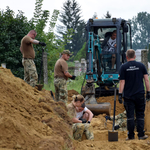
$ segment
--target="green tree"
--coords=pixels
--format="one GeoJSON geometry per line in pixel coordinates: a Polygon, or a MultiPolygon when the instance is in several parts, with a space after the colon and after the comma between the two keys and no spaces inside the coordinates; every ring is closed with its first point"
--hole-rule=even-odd
{"type": "Polygon", "coordinates": [[[76,55],[76,53],[80,50],[82,46],[85,41],[85,34],[84,27],[85,29],[85,24],[84,20],[81,19],[81,8],[78,3],[74,0],[68,0],[63,4],[62,11],[61,10],[59,20],[62,24],[63,25],[58,25],[57,28],[57,37],[64,41],[65,45],[65,49],[68,49],[76,55]],[[70,40],[64,39],[64,35],[65,37],[68,33],[68,29],[69,30],[71,29],[73,30],[73,34],[70,36],[70,40]]]}
{"type": "Polygon", "coordinates": [[[87,59],[86,58],[86,42],[85,42],[82,47],[78,52],[77,54],[74,58],[74,60],[81,60],[83,58],[87,59]]]}
{"type": "MultiPolygon", "coordinates": [[[[43,0],[36,0],[35,7],[34,17],[33,17],[32,21],[34,22],[35,26],[35,30],[37,31],[37,35],[36,39],[37,39],[46,43],[46,49],[44,49],[45,53],[46,51],[48,55],[48,75],[50,80],[51,78],[51,72],[53,71],[56,60],[59,58],[59,55],[62,51],[63,47],[63,43],[56,39],[54,32],[54,28],[56,24],[59,12],[58,10],[54,10],[51,17],[50,16],[50,12],[47,10],[42,10],[42,4],[43,0]],[[44,30],[49,20],[49,29],[47,33],[44,32],[44,30]]],[[[35,45],[36,58],[35,61],[37,68],[38,75],[41,71],[41,64],[43,47],[39,46],[40,45],[35,45]]]]}
{"type": "Polygon", "coordinates": [[[26,17],[24,16],[22,11],[19,11],[15,18],[14,13],[8,6],[6,9],[6,11],[1,11],[0,14],[0,25],[1,23],[0,30],[0,63],[6,63],[7,67],[7,68],[11,69],[12,73],[16,76],[23,78],[23,72],[22,59],[22,55],[20,51],[20,42],[25,33],[26,33],[34,26],[33,24],[28,22],[26,17]]]}
{"type": "Polygon", "coordinates": [[[128,20],[131,22],[132,26],[132,33],[133,49],[137,50],[135,49],[145,49],[143,48],[148,47],[148,45],[150,42],[150,14],[149,14],[146,12],[141,12],[136,15],[138,16],[133,17],[132,20],[128,20]]]}

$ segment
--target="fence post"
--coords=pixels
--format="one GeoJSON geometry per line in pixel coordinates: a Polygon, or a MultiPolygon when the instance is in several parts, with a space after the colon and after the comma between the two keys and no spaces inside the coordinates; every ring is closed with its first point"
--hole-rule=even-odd
{"type": "Polygon", "coordinates": [[[48,84],[48,75],[47,62],[47,53],[45,52],[43,52],[43,74],[44,80],[44,84],[48,84]]]}
{"type": "Polygon", "coordinates": [[[81,72],[84,73],[86,72],[86,61],[83,57],[81,60],[81,72]]]}
{"type": "Polygon", "coordinates": [[[81,63],[78,61],[73,61],[75,62],[75,66],[74,75],[76,76],[80,76],[80,70],[79,70],[81,66],[81,63]]]}

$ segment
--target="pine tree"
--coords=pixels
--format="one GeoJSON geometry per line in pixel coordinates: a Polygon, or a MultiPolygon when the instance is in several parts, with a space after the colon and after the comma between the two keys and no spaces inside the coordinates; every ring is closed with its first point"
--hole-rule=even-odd
{"type": "Polygon", "coordinates": [[[65,49],[68,49],[75,54],[81,49],[83,44],[84,44],[85,40],[84,32],[85,24],[83,20],[81,18],[81,9],[79,5],[76,1],[77,0],[68,0],[63,4],[62,11],[60,12],[59,21],[63,24],[57,26],[57,37],[61,39],[66,43],[65,45],[65,49]],[[65,38],[70,30],[70,29],[72,30],[72,34],[69,35],[69,40],[65,38]]]}

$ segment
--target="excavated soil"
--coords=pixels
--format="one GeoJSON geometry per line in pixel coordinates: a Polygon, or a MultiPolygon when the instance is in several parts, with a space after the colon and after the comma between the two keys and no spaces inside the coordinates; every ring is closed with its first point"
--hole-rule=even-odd
{"type": "MultiPolygon", "coordinates": [[[[106,124],[105,114],[101,114],[93,117],[91,124],[93,128],[94,136],[94,140],[86,140],[85,135],[83,136],[83,140],[80,142],[73,140],[72,135],[72,128],[71,130],[72,123],[70,117],[68,116],[66,106],[61,102],[55,102],[51,96],[49,91],[44,90],[40,91],[32,87],[27,84],[21,79],[14,76],[9,69],[7,69],[0,67],[0,150],[109,150],[113,149],[122,150],[150,150],[150,137],[148,139],[139,141],[136,135],[136,139],[131,141],[125,141],[127,131],[118,131],[118,142],[108,142],[108,130],[112,131],[112,121],[108,120],[106,124]]],[[[109,102],[111,105],[111,115],[113,115],[114,96],[110,96],[108,97],[102,97],[96,100],[99,102],[109,102]]],[[[123,105],[119,104],[117,99],[116,104],[116,115],[124,111],[123,105]]],[[[79,94],[74,90],[69,90],[68,93],[68,101],[71,102],[73,94],[79,94]]],[[[146,134],[150,136],[150,130],[147,130],[146,134]]],[[[149,115],[147,110],[146,117],[148,118],[149,115]]]]}
{"type": "Polygon", "coordinates": [[[67,110],[65,105],[61,102],[54,102],[51,96],[49,91],[39,91],[25,83],[23,80],[14,76],[9,69],[5,69],[0,66],[0,148],[14,149],[31,150],[55,150],[64,149],[67,147],[73,148],[72,139],[72,133],[71,129],[72,123],[69,116],[67,114],[67,110]]]}

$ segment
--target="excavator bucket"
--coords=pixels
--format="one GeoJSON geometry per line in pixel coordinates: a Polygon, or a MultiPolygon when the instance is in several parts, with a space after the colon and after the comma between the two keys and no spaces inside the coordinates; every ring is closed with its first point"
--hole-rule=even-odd
{"type": "Polygon", "coordinates": [[[86,104],[86,107],[92,111],[94,115],[97,115],[105,113],[106,114],[110,116],[111,110],[111,104],[109,103],[102,103],[98,104],[86,104]]]}
{"type": "Polygon", "coordinates": [[[94,84],[91,84],[91,86],[87,85],[85,86],[83,92],[84,90],[85,100],[86,107],[92,111],[94,115],[97,115],[105,113],[105,114],[110,115],[111,109],[111,104],[109,103],[97,103],[95,96],[95,89],[94,84]]]}

